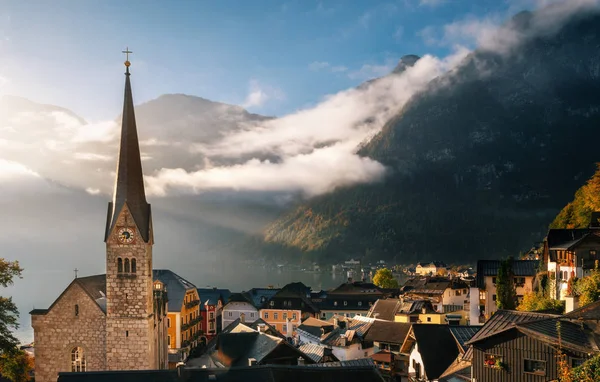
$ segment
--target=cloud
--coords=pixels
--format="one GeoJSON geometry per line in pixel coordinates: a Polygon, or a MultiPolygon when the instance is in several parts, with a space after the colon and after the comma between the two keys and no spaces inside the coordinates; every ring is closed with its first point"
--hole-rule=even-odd
{"type": "Polygon", "coordinates": [[[362,87],[349,89],[327,97],[316,106],[227,135],[220,141],[210,145],[198,145],[196,149],[208,157],[241,159],[242,161],[230,166],[211,166],[195,171],[186,171],[182,169],[163,169],[147,178],[150,192],[160,195],[169,194],[173,189],[193,192],[215,189],[227,189],[257,191],[303,192],[307,197],[331,191],[335,187],[375,181],[381,178],[385,172],[382,165],[367,158],[361,158],[355,153],[360,144],[379,131],[385,122],[390,119],[414,93],[424,88],[429,81],[447,70],[457,62],[454,55],[442,60],[426,55],[417,64],[400,75],[387,76],[362,87]],[[267,156],[272,159],[258,159],[267,156]]]}
{"type": "Polygon", "coordinates": [[[249,92],[245,100],[241,105],[245,108],[262,107],[267,101],[274,100],[283,100],[285,97],[284,93],[279,89],[266,85],[260,83],[256,80],[251,80],[249,86],[249,92]]]}
{"type": "Polygon", "coordinates": [[[9,180],[13,180],[17,178],[29,177],[40,178],[40,175],[26,166],[20,163],[13,161],[2,159],[0,157],[0,179],[4,181],[9,180]]]}
{"type": "Polygon", "coordinates": [[[311,71],[320,71],[325,70],[329,71],[333,73],[337,73],[344,72],[348,70],[349,69],[345,66],[340,65],[334,66],[327,62],[314,61],[308,66],[311,71]]]}
{"type": "Polygon", "coordinates": [[[366,64],[362,65],[360,69],[353,71],[348,74],[348,77],[352,79],[365,80],[381,77],[391,72],[397,63],[388,59],[388,62],[384,64],[366,64]]]}

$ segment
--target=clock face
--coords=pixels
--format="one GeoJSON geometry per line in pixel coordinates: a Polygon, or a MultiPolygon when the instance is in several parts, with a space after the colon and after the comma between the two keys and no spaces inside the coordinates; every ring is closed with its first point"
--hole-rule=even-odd
{"type": "Polygon", "coordinates": [[[132,243],[134,239],[134,233],[132,228],[126,227],[124,227],[119,229],[117,235],[119,242],[127,244],[132,243]]]}

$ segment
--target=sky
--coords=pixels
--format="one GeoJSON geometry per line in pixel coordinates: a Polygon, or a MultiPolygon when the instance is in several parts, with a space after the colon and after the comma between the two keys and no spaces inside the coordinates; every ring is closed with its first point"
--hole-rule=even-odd
{"type": "Polygon", "coordinates": [[[455,35],[446,26],[481,21],[499,23],[517,11],[536,7],[547,2],[542,0],[352,0],[290,0],[156,1],[144,0],[91,2],[72,0],[40,1],[2,0],[0,4],[0,94],[20,95],[37,102],[53,104],[68,108],[89,121],[106,120],[117,116],[121,107],[120,95],[124,55],[120,52],[128,46],[131,50],[132,72],[138,85],[134,95],[136,103],[148,101],[166,93],[183,93],[243,106],[251,111],[265,115],[281,116],[315,105],[327,94],[333,94],[389,72],[401,56],[408,54],[446,56],[460,44],[471,47],[474,36],[455,35]]]}

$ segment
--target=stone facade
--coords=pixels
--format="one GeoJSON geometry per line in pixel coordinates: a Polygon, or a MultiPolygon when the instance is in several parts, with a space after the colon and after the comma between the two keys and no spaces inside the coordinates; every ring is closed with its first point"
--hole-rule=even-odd
{"type": "Polygon", "coordinates": [[[80,285],[75,279],[45,314],[32,314],[32,326],[34,330],[35,354],[35,379],[39,382],[45,382],[56,381],[58,371],[72,371],[71,353],[74,348],[81,347],[84,351],[86,371],[98,371],[106,369],[106,333],[105,329],[106,317],[100,307],[80,285]]]}
{"type": "Polygon", "coordinates": [[[158,369],[156,356],[158,344],[154,339],[156,338],[153,311],[152,240],[147,243],[141,237],[130,212],[126,204],[119,214],[115,227],[106,240],[106,263],[107,328],[107,365],[109,370],[125,370],[158,369]],[[120,242],[117,237],[119,230],[124,227],[134,234],[133,242],[125,244],[120,242]],[[130,263],[129,269],[123,269],[125,260],[130,263]],[[136,265],[134,273],[133,268],[134,260],[136,265]]]}

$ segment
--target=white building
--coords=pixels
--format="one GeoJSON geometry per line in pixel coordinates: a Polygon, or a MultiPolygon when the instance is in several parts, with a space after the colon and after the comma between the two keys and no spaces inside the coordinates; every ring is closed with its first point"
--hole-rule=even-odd
{"type": "Polygon", "coordinates": [[[231,295],[228,303],[223,308],[221,318],[222,316],[222,328],[226,328],[230,324],[237,319],[242,317],[249,322],[255,322],[259,317],[259,311],[245,295],[241,293],[235,293],[231,295]]]}

